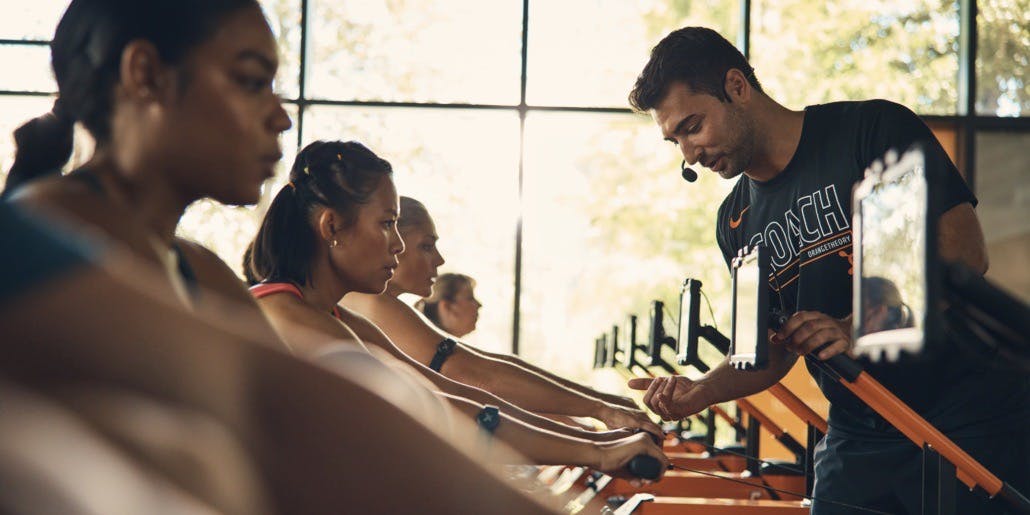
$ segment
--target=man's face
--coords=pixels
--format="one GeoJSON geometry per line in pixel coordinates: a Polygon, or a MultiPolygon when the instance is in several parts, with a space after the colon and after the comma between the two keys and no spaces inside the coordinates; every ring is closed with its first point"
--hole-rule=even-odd
{"type": "Polygon", "coordinates": [[[725,102],[707,93],[694,93],[683,81],[671,84],[665,96],[652,111],[652,115],[662,132],[664,139],[673,143],[678,147],[689,165],[698,164],[718,173],[724,179],[734,178],[749,168],[754,152],[754,125],[750,117],[738,103],[725,102]]]}

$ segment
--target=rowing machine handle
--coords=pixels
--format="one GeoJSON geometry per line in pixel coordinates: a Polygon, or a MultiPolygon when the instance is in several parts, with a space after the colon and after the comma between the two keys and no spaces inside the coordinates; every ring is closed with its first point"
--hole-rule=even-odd
{"type": "Polygon", "coordinates": [[[659,478],[661,473],[661,463],[656,457],[644,454],[636,456],[630,460],[626,467],[630,474],[641,479],[654,480],[659,478]]]}

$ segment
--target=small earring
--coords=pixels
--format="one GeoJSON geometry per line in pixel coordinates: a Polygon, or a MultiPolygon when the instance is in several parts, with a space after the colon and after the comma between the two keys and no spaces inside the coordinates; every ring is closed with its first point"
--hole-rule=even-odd
{"type": "Polygon", "coordinates": [[[335,238],[333,238],[330,243],[330,248],[334,248],[337,247],[338,244],[338,240],[335,238]]]}

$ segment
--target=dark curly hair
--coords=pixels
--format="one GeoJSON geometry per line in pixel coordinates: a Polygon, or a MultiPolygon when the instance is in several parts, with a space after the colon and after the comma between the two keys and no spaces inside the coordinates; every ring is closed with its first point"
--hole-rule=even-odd
{"type": "Polygon", "coordinates": [[[653,49],[648,62],[638,77],[629,96],[629,102],[635,110],[645,112],[656,107],[666,94],[672,82],[685,82],[694,93],[706,93],[724,101],[729,100],[724,87],[726,74],[731,68],[740,70],[756,90],[763,91],[753,69],[739,50],[714,30],[703,27],[685,27],[672,32],[659,42],[653,49]]]}

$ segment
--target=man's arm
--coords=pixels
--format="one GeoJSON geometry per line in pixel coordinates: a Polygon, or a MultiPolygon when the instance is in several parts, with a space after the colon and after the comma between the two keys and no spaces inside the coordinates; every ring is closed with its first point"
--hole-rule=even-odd
{"type": "Polygon", "coordinates": [[[670,376],[651,379],[645,378],[630,379],[629,384],[630,388],[647,391],[643,402],[664,420],[681,420],[700,411],[709,406],[751,395],[763,391],[779,381],[790,371],[797,359],[797,355],[790,353],[780,345],[770,345],[768,367],[764,370],[743,372],[730,367],[728,358],[696,381],[682,376],[670,376]]]}
{"type": "MultiPolygon", "coordinates": [[[[789,350],[801,355],[807,354],[818,348],[825,346],[817,355],[818,359],[824,360],[841,353],[850,352],[853,347],[851,335],[852,314],[840,320],[818,312],[799,312],[794,314],[773,338],[773,342],[783,344],[789,350]]],[[[988,261],[985,241],[980,224],[971,204],[964,201],[943,213],[939,219],[938,228],[939,243],[938,247],[940,257],[946,260],[961,262],[982,274],[987,271],[988,261]]]]}
{"type": "Polygon", "coordinates": [[[939,250],[942,259],[961,262],[983,275],[987,271],[989,264],[985,241],[981,226],[975,211],[970,203],[961,203],[942,214],[938,223],[939,250]]]}

